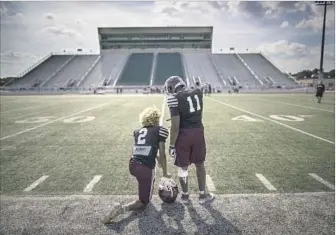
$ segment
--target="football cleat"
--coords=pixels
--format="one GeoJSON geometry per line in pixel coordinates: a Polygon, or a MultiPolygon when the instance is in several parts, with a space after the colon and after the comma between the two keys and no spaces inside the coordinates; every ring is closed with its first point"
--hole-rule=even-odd
{"type": "Polygon", "coordinates": [[[168,203],[174,203],[176,200],[178,193],[178,187],[174,180],[167,178],[162,178],[160,183],[158,189],[159,196],[162,201],[168,203]]]}
{"type": "Polygon", "coordinates": [[[181,198],[181,202],[184,204],[189,204],[190,203],[189,194],[185,194],[182,192],[181,198]]]}
{"type": "Polygon", "coordinates": [[[215,195],[211,193],[206,193],[202,194],[199,194],[199,203],[202,204],[206,203],[207,202],[211,202],[215,199],[215,195]]]}
{"type": "Polygon", "coordinates": [[[186,87],[186,85],[182,78],[178,76],[172,76],[168,78],[165,83],[164,86],[166,94],[175,94],[178,87],[186,87]]]}

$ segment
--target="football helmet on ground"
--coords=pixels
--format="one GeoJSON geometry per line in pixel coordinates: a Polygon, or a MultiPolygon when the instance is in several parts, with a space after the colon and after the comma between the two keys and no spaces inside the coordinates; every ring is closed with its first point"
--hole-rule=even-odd
{"type": "Polygon", "coordinates": [[[178,76],[170,76],[166,81],[164,85],[165,91],[168,94],[175,94],[178,87],[186,87],[186,85],[182,78],[178,76]]]}
{"type": "Polygon", "coordinates": [[[178,195],[178,187],[174,180],[169,178],[164,178],[164,176],[161,180],[161,181],[158,188],[159,194],[159,196],[163,202],[170,203],[176,202],[175,201],[178,195]]]}

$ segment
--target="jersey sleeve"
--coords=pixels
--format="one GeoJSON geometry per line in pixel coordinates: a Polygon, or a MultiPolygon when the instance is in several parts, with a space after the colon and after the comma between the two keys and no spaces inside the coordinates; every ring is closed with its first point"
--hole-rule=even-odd
{"type": "Polygon", "coordinates": [[[165,142],[168,137],[169,133],[167,129],[164,127],[160,126],[159,129],[159,142],[165,142]]]}
{"type": "Polygon", "coordinates": [[[171,95],[167,97],[167,102],[170,112],[171,116],[177,116],[179,115],[178,104],[178,100],[176,96],[172,95],[171,95]]]}

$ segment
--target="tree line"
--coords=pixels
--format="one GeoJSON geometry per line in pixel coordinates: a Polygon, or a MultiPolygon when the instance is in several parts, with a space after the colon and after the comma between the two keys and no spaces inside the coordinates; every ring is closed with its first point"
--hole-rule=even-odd
{"type": "MultiPolygon", "coordinates": [[[[290,74],[295,77],[296,77],[297,80],[304,79],[308,79],[312,78],[312,74],[314,78],[315,77],[319,77],[318,76],[319,69],[316,68],[312,70],[304,70],[295,74],[290,74]]],[[[333,69],[328,72],[324,72],[324,78],[328,78],[335,79],[335,69],[333,69]]]]}

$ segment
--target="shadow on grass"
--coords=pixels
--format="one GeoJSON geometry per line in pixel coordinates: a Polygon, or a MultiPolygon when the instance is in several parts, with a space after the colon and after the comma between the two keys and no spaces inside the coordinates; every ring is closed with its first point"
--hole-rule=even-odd
{"type": "Polygon", "coordinates": [[[201,207],[206,209],[211,215],[215,221],[215,223],[213,224],[209,224],[205,223],[201,217],[192,205],[188,206],[188,212],[191,218],[191,219],[196,226],[198,231],[194,234],[196,235],[203,235],[207,234],[212,235],[242,235],[243,233],[239,230],[217,210],[213,208],[214,207],[210,204],[206,204],[201,207]]]}
{"type": "Polygon", "coordinates": [[[128,217],[121,219],[120,221],[114,222],[106,226],[108,228],[115,231],[115,232],[120,233],[124,230],[126,226],[135,220],[138,220],[139,235],[166,234],[186,234],[181,222],[184,218],[185,211],[185,207],[180,203],[176,203],[170,204],[162,203],[160,211],[155,208],[152,204],[149,204],[146,209],[142,212],[137,213],[135,212],[130,213],[128,217]],[[168,221],[165,222],[162,217],[165,213],[168,217],[168,221]],[[169,224],[177,224],[177,228],[174,227],[169,224]]]}

